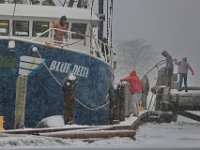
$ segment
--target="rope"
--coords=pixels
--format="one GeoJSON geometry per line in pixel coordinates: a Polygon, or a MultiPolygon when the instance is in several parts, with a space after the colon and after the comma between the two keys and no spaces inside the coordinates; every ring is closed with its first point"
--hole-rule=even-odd
{"type": "MultiPolygon", "coordinates": [[[[108,99],[109,94],[108,96],[107,94],[106,99],[107,100],[106,103],[98,107],[94,108],[89,107],[83,103],[77,98],[74,99],[84,107],[89,110],[94,111],[96,111],[106,106],[110,103],[108,99]]],[[[42,63],[43,63],[45,67],[54,79],[60,86],[61,88],[62,85],[52,73],[51,71],[46,64],[41,56],[40,52],[38,50],[36,51],[38,55],[42,61],[42,63]]]]}
{"type": "MultiPolygon", "coordinates": [[[[85,108],[92,111],[96,111],[108,105],[110,102],[109,100],[106,101],[106,103],[98,107],[94,108],[92,108],[86,105],[79,100],[80,99],[75,98],[75,100],[85,108]]],[[[107,94],[106,99],[108,99],[108,98],[109,94],[108,96],[107,94]]]]}
{"type": "MultiPolygon", "coordinates": [[[[17,3],[16,5],[16,1],[15,0],[14,10],[13,11],[12,17],[12,21],[13,23],[15,12],[17,3]]],[[[9,39],[11,35],[11,34],[10,32],[9,35],[9,39]]],[[[15,29],[15,26],[14,27],[15,29]]]]}
{"type": "Polygon", "coordinates": [[[63,4],[63,8],[67,2],[65,1],[67,0],[65,0],[63,4]]]}
{"type": "Polygon", "coordinates": [[[58,80],[53,74],[46,64],[41,56],[41,55],[38,50],[36,51],[42,62],[45,67],[54,79],[58,84],[58,86],[59,84],[61,88],[62,85],[58,80]]]}
{"type": "Polygon", "coordinates": [[[59,2],[62,6],[63,8],[64,6],[65,2],[63,5],[62,2],[59,0],[58,0],[59,2]]]}

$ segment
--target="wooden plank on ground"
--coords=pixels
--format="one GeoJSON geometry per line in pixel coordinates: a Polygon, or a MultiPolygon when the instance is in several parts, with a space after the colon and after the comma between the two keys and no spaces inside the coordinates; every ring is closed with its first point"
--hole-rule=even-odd
{"type": "Polygon", "coordinates": [[[54,137],[66,139],[80,139],[97,138],[104,138],[121,137],[128,137],[134,139],[135,139],[134,136],[136,135],[136,131],[134,130],[102,130],[98,131],[87,131],[75,132],[77,131],[71,132],[61,132],[57,133],[59,132],[51,133],[41,133],[38,135],[50,137],[54,137]]]}

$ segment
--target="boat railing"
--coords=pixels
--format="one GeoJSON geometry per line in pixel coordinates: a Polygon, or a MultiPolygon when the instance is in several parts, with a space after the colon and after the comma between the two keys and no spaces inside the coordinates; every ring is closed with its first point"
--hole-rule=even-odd
{"type": "Polygon", "coordinates": [[[99,58],[103,60],[113,66],[114,64],[114,58],[113,60],[114,55],[111,47],[110,47],[105,43],[104,42],[93,37],[85,34],[81,34],[76,32],[68,31],[55,28],[49,28],[49,29],[45,31],[39,35],[31,39],[31,40],[35,41],[39,41],[45,43],[47,46],[52,47],[59,47],[64,49],[66,48],[71,50],[89,54],[99,58]],[[61,40],[59,41],[54,38],[55,32],[61,32],[62,35],[63,33],[63,40],[61,40]],[[49,32],[49,38],[43,36],[46,34],[48,34],[49,32]]]}

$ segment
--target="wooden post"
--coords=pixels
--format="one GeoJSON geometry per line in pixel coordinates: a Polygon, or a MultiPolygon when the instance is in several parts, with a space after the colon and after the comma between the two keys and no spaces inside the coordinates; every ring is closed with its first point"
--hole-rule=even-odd
{"type": "Polygon", "coordinates": [[[120,93],[121,85],[119,85],[118,84],[117,89],[116,88],[114,92],[115,94],[115,100],[113,104],[113,118],[114,122],[121,120],[120,119],[120,104],[121,98],[120,93]]]}
{"type": "Polygon", "coordinates": [[[117,102],[116,104],[117,101],[116,100],[117,92],[116,94],[117,90],[118,89],[114,89],[112,86],[109,90],[109,98],[110,102],[109,109],[109,114],[110,124],[114,124],[117,119],[117,114],[115,113],[116,109],[117,102]]]}
{"type": "Polygon", "coordinates": [[[156,90],[156,94],[155,103],[156,101],[155,109],[156,111],[161,109],[160,104],[162,103],[159,103],[163,100],[163,96],[164,88],[162,87],[158,87],[156,90]]]}
{"type": "Polygon", "coordinates": [[[19,75],[17,79],[16,90],[16,95],[15,112],[15,121],[14,128],[19,129],[17,128],[22,128],[24,127],[25,119],[25,108],[26,100],[27,84],[27,76],[24,76],[20,75],[20,77],[19,75]]]}
{"type": "Polygon", "coordinates": [[[125,117],[128,117],[133,111],[133,103],[131,99],[130,86],[129,84],[124,84],[124,113],[125,117]]]}
{"type": "Polygon", "coordinates": [[[175,96],[175,100],[173,101],[172,102],[172,121],[177,121],[178,111],[179,95],[180,94],[176,94],[175,96]]]}
{"type": "Polygon", "coordinates": [[[149,91],[149,80],[147,75],[143,76],[142,80],[143,86],[143,90],[141,100],[142,98],[142,106],[145,108],[147,108],[147,98],[149,91]]]}
{"type": "Polygon", "coordinates": [[[68,124],[75,123],[74,116],[75,95],[75,91],[77,83],[76,77],[72,74],[69,74],[65,79],[62,85],[62,89],[64,93],[64,118],[65,124],[68,124]]]}
{"type": "Polygon", "coordinates": [[[119,107],[118,110],[119,108],[119,115],[120,113],[119,118],[120,121],[124,121],[125,119],[125,86],[123,83],[122,85],[119,91],[120,91],[119,107]]]}

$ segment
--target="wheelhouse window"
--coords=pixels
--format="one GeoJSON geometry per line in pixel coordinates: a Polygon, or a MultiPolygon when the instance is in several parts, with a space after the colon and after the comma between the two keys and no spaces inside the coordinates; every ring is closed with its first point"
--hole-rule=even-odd
{"type": "Polygon", "coordinates": [[[71,31],[74,32],[78,33],[83,34],[83,35],[76,34],[74,34],[72,35],[72,39],[84,39],[84,36],[82,36],[85,35],[86,31],[86,26],[88,25],[81,23],[72,23],[71,27],[71,31]]]}
{"type": "MultiPolygon", "coordinates": [[[[45,31],[49,29],[49,22],[38,21],[34,21],[33,24],[33,32],[32,30],[33,36],[37,36],[40,35],[45,31]]],[[[48,37],[48,35],[50,34],[46,33],[41,36],[42,37],[48,37]]]]}
{"type": "Polygon", "coordinates": [[[13,35],[16,36],[29,36],[29,22],[27,21],[13,21],[13,35]]]}
{"type": "Polygon", "coordinates": [[[9,3],[14,4],[16,1],[16,4],[28,4],[28,1],[26,0],[0,0],[0,3],[9,3]]]}
{"type": "Polygon", "coordinates": [[[0,35],[4,35],[3,36],[9,35],[9,20],[0,20],[0,35]]]}

